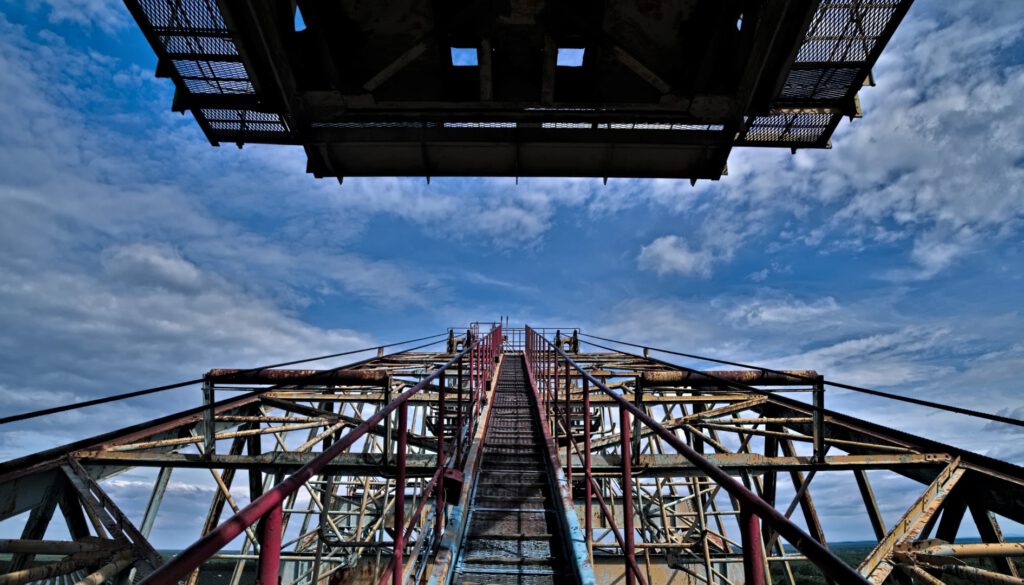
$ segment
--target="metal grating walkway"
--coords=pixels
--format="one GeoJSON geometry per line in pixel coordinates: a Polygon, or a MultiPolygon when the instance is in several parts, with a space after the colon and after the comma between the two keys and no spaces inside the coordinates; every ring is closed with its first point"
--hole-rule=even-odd
{"type": "Polygon", "coordinates": [[[563,547],[558,508],[552,494],[545,458],[543,437],[519,355],[506,355],[500,371],[488,427],[485,435],[479,476],[469,510],[468,526],[452,582],[463,584],[538,585],[561,583],[573,583],[577,581],[563,547]]]}

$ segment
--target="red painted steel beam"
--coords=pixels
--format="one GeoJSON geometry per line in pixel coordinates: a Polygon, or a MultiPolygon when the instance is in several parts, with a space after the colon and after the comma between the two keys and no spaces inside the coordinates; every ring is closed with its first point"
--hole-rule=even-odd
{"type": "Polygon", "coordinates": [[[280,565],[280,555],[283,519],[283,509],[280,505],[273,508],[265,515],[260,524],[259,538],[260,546],[260,553],[258,565],[257,585],[277,585],[280,565]]]}

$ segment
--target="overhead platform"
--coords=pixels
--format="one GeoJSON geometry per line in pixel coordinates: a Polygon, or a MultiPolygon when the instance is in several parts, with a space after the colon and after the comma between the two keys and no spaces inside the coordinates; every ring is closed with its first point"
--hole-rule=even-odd
{"type": "Polygon", "coordinates": [[[308,171],[317,176],[534,176],[720,178],[733,146],[825,148],[841,118],[859,116],[857,93],[913,0],[663,0],[505,0],[496,2],[400,0],[124,0],[159,58],[157,73],[175,83],[174,111],[191,112],[211,143],[261,143],[303,145],[308,157],[308,171]]]}

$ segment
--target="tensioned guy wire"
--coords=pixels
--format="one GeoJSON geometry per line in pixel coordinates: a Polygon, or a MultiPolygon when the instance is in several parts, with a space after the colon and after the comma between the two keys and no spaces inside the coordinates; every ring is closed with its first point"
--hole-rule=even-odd
{"type": "MultiPolygon", "coordinates": [[[[130,398],[152,394],[202,383],[205,378],[198,378],[190,380],[118,394],[77,403],[63,405],[35,411],[22,413],[0,418],[0,425],[88,407],[130,398]]],[[[445,332],[439,334],[408,340],[326,355],[266,365],[253,368],[234,374],[235,377],[267,369],[312,362],[396,346],[437,338],[449,334],[445,332]]],[[[424,345],[408,349],[403,351],[411,351],[439,343],[435,341],[424,345]]],[[[230,376],[221,380],[230,382],[230,376]]]]}
{"type": "MultiPolygon", "coordinates": [[[[796,374],[781,371],[770,368],[675,351],[629,342],[612,339],[581,332],[578,335],[613,343],[645,349],[692,359],[763,371],[809,381],[848,390],[919,405],[1020,427],[1024,427],[1024,421],[1008,417],[920,399],[852,385],[826,379],[818,380],[796,374]]],[[[592,345],[614,351],[614,349],[587,342],[592,345]]]]}

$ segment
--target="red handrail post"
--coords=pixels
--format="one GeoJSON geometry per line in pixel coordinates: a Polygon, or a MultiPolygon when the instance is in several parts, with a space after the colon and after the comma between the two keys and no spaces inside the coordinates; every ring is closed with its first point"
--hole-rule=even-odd
{"type": "Polygon", "coordinates": [[[592,557],[592,539],[593,535],[592,518],[592,505],[591,501],[592,497],[591,488],[592,477],[591,460],[591,420],[589,386],[589,380],[583,376],[583,385],[584,431],[584,459],[585,481],[585,533],[588,546],[592,557]]]}
{"type": "Polygon", "coordinates": [[[435,541],[439,542],[443,527],[445,507],[444,491],[445,443],[445,421],[446,415],[445,392],[445,371],[438,377],[439,385],[437,435],[438,442],[437,453],[438,483],[436,487],[435,534],[435,541]]]}
{"type": "Polygon", "coordinates": [[[572,454],[573,436],[571,422],[571,404],[570,406],[571,389],[570,364],[566,360],[565,369],[565,410],[566,440],[567,481],[571,498],[572,492],[572,454]]]}
{"type": "Polygon", "coordinates": [[[482,392],[482,377],[481,372],[483,363],[482,356],[482,347],[478,345],[475,355],[476,366],[474,372],[476,380],[476,395],[475,416],[474,420],[478,420],[482,407],[482,401],[483,397],[482,392]]]}
{"type": "Polygon", "coordinates": [[[456,450],[455,465],[457,468],[461,468],[462,454],[463,413],[463,360],[461,357],[458,361],[456,380],[457,398],[457,423],[455,437],[455,446],[456,450]]]}
{"type": "Polygon", "coordinates": [[[745,583],[749,585],[765,585],[764,563],[759,518],[748,510],[747,506],[741,505],[739,517],[742,540],[745,583]]]}
{"type": "Polygon", "coordinates": [[[264,515],[260,522],[258,537],[260,546],[260,552],[258,564],[258,585],[277,585],[280,562],[283,510],[282,505],[277,505],[264,515]]]}
{"type": "Polygon", "coordinates": [[[558,403],[558,364],[556,355],[551,373],[552,400],[549,406],[549,416],[551,423],[552,436],[555,444],[556,453],[559,438],[557,409],[558,403]]]}
{"type": "Polygon", "coordinates": [[[631,446],[629,412],[625,409],[620,407],[620,420],[621,456],[623,476],[622,491],[624,553],[627,559],[625,566],[626,585],[634,585],[636,577],[632,569],[636,562],[634,542],[634,527],[633,510],[631,446]]]}
{"type": "Polygon", "coordinates": [[[392,578],[392,585],[400,585],[402,580],[404,547],[404,522],[406,478],[406,453],[408,410],[408,402],[404,401],[399,407],[398,414],[399,437],[396,457],[397,463],[395,486],[394,539],[394,548],[392,578]]]}
{"type": "Polygon", "coordinates": [[[475,370],[476,365],[475,360],[475,346],[469,351],[469,385],[470,409],[469,414],[470,428],[472,429],[476,414],[476,393],[475,370]]]}

